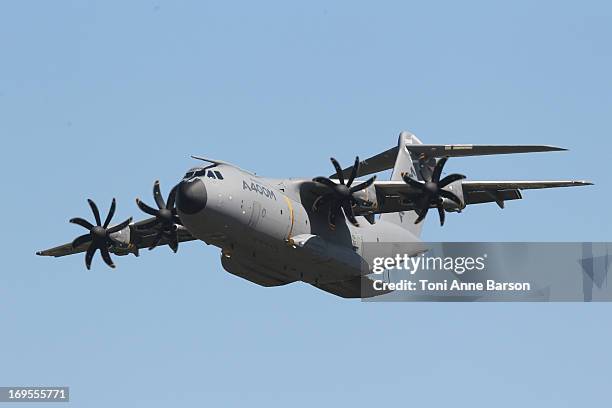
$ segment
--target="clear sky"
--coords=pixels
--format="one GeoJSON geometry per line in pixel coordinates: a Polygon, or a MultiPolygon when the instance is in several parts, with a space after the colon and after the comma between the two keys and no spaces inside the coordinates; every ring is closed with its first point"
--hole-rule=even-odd
{"type": "Polygon", "coordinates": [[[607,1],[318,2],[193,2],[159,1],[5,1],[0,4],[0,112],[2,211],[0,294],[0,385],[69,385],[74,407],[261,406],[366,406],[409,403],[421,407],[609,406],[612,329],[609,304],[374,304],[340,299],[301,283],[268,290],[223,272],[217,249],[197,243],[182,244],[176,256],[166,247],[134,257],[114,257],[119,268],[110,271],[97,256],[92,271],[85,271],[83,256],[55,259],[36,257],[34,251],[72,240],[83,231],[66,221],[75,216],[91,217],[85,198],[93,198],[106,212],[113,196],[118,199],[118,219],[143,216],[133,202],[137,196],[150,203],[153,180],[160,179],[164,194],[192,164],[190,153],[221,158],[263,175],[312,177],[331,173],[330,155],[345,163],[393,147],[402,128],[412,131],[427,143],[538,143],[564,146],[571,152],[450,160],[447,171],[461,171],[473,179],[593,179],[596,187],[527,192],[523,201],[510,203],[503,212],[494,205],[470,207],[463,215],[450,214],[443,230],[431,216],[423,237],[430,240],[507,241],[610,241],[612,77],[612,9],[607,1]]]}

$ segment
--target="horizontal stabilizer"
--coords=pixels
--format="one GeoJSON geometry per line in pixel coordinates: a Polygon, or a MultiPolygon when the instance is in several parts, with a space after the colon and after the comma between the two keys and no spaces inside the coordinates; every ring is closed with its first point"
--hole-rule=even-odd
{"type": "Polygon", "coordinates": [[[453,157],[475,156],[488,155],[528,153],[540,152],[563,151],[568,150],[560,147],[541,145],[467,145],[463,144],[445,145],[411,145],[407,147],[410,151],[419,155],[424,155],[428,158],[453,157]]]}
{"type": "MultiPolygon", "coordinates": [[[[553,146],[543,145],[469,145],[463,144],[443,145],[411,144],[406,146],[414,158],[421,158],[426,159],[446,157],[459,157],[510,154],[561,151],[566,151],[567,149],[553,146]]],[[[397,146],[360,162],[358,177],[380,172],[394,168],[398,150],[397,146]]],[[[353,165],[343,170],[343,176],[348,177],[352,170],[353,165]]],[[[334,173],[330,178],[337,178],[334,173]]]]}

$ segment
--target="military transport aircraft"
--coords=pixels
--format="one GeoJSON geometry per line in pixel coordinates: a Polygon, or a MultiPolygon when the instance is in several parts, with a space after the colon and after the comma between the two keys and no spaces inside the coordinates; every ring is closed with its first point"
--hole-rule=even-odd
{"type": "Polygon", "coordinates": [[[116,207],[115,198],[103,223],[96,203],[88,199],[96,224],[81,218],[74,218],[69,221],[88,230],[70,243],[42,251],[38,255],[59,257],[84,252],[86,268],[90,269],[94,254],[99,250],[104,263],[114,268],[110,253],[118,255],[139,254],[139,249],[167,245],[176,253],[180,242],[199,240],[221,249],[221,263],[225,270],[260,285],[268,287],[303,281],[329,293],[348,298],[371,297],[382,293],[364,291],[363,279],[368,279],[363,270],[362,247],[367,242],[418,242],[423,221],[431,209],[437,211],[441,226],[445,223],[446,213],[461,212],[469,205],[492,202],[503,209],[506,201],[522,199],[521,190],[591,185],[585,181],[473,181],[460,174],[441,175],[448,158],[484,155],[557,151],[566,149],[550,146],[503,145],[426,145],[410,132],[401,132],[397,146],[365,160],[355,159],[354,165],[343,169],[335,159],[330,158],[336,172],[328,177],[316,177],[312,179],[272,179],[258,176],[227,162],[192,156],[206,164],[189,170],[164,200],[157,181],[153,188],[154,208],[137,199],[138,208],[152,217],[133,223],[131,218],[119,224],[110,225],[116,207]],[[390,169],[392,173],[390,181],[376,181],[376,175],[364,181],[356,179],[390,169]]]}

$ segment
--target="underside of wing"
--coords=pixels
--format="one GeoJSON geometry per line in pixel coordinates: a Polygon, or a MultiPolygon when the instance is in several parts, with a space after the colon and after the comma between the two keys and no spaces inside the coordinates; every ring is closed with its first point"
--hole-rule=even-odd
{"type": "MultiPolygon", "coordinates": [[[[463,204],[467,205],[494,202],[503,208],[503,202],[513,200],[522,199],[521,190],[585,186],[592,185],[592,182],[567,180],[563,181],[476,181],[462,180],[448,186],[444,189],[452,192],[456,195],[463,198],[463,204]]],[[[378,201],[376,213],[383,213],[413,210],[419,199],[421,192],[410,185],[401,181],[378,181],[374,184],[378,201]]]]}
{"type": "Polygon", "coordinates": [[[574,181],[568,180],[566,181],[464,181],[462,184],[463,195],[466,205],[494,202],[501,208],[504,208],[504,203],[508,201],[522,199],[521,190],[572,187],[592,185],[592,183],[587,181],[574,181]]]}

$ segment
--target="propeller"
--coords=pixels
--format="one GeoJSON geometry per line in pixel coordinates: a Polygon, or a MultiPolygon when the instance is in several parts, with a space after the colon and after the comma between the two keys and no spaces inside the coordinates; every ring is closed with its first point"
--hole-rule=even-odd
{"type": "Polygon", "coordinates": [[[160,242],[165,237],[172,251],[176,253],[178,249],[178,229],[177,225],[182,225],[181,221],[177,214],[175,206],[175,202],[177,186],[173,187],[170,192],[166,202],[162,196],[159,181],[155,181],[153,188],[153,195],[158,209],[152,208],[137,198],[136,201],[138,207],[144,212],[156,218],[147,223],[138,226],[138,231],[143,232],[152,231],[156,233],[154,240],[148,250],[154,249],[160,242]]]}
{"type": "Polygon", "coordinates": [[[425,218],[430,208],[436,207],[438,211],[441,225],[443,227],[445,220],[445,210],[443,204],[443,198],[449,199],[461,207],[463,205],[460,199],[453,192],[442,189],[452,183],[466,178],[466,176],[459,174],[451,174],[440,180],[443,169],[449,157],[443,157],[436,165],[430,177],[427,177],[427,182],[423,182],[410,178],[407,173],[402,176],[404,181],[409,185],[421,191],[423,195],[417,203],[417,210],[418,217],[415,221],[415,224],[422,222],[425,218]]]}
{"type": "Polygon", "coordinates": [[[328,221],[331,229],[335,229],[335,222],[336,218],[342,209],[347,219],[355,226],[359,226],[352,208],[359,203],[358,199],[353,196],[354,193],[366,189],[374,183],[376,175],[364,182],[354,186],[352,185],[359,171],[359,157],[356,157],[355,162],[348,180],[345,181],[342,169],[337,160],[332,157],[330,160],[334,166],[339,183],[337,183],[326,177],[317,177],[312,180],[322,184],[328,188],[328,192],[321,195],[316,198],[312,206],[313,211],[317,211],[322,205],[329,204],[329,208],[328,221]]]}
{"type": "Polygon", "coordinates": [[[69,221],[74,224],[79,225],[89,230],[89,233],[78,237],[72,242],[72,247],[76,248],[86,243],[90,243],[86,251],[85,259],[86,267],[90,270],[93,257],[96,251],[99,250],[102,258],[107,265],[114,269],[115,266],[110,256],[109,249],[114,246],[124,247],[126,245],[111,237],[111,234],[118,232],[129,226],[132,220],[131,217],[119,224],[112,227],[108,227],[115,212],[116,206],[116,201],[114,197],[111,206],[107,216],[103,224],[102,224],[99,211],[95,203],[90,199],[87,200],[96,220],[96,225],[91,224],[90,222],[82,218],[74,218],[69,221]]]}

